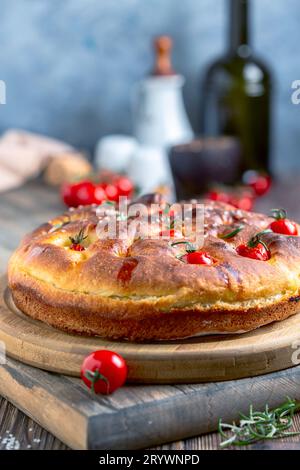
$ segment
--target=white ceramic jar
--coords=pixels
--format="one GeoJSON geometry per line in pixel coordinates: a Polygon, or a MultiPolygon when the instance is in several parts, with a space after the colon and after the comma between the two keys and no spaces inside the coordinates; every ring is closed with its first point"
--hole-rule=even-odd
{"type": "Polygon", "coordinates": [[[140,145],[162,146],[164,147],[188,141],[193,138],[193,132],[187,116],[183,100],[182,89],[184,82],[184,78],[180,75],[174,75],[170,76],[153,76],[145,79],[139,84],[135,93],[134,108],[134,134],[140,145]]]}
{"type": "Polygon", "coordinates": [[[107,169],[117,173],[126,172],[130,161],[136,150],[137,146],[137,142],[135,138],[124,135],[111,135],[101,138],[97,143],[95,151],[95,165],[97,169],[107,169]]]}

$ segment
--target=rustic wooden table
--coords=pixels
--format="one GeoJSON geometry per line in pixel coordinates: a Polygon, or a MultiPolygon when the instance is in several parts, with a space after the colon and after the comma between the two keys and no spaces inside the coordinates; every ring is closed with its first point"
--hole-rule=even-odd
{"type": "MultiPolygon", "coordinates": [[[[17,245],[22,236],[36,226],[63,210],[56,190],[49,189],[40,182],[33,182],[23,187],[0,195],[0,274],[4,273],[10,253],[17,245]]],[[[0,399],[0,449],[68,449],[65,445],[4,399],[0,399]]],[[[300,220],[299,188],[300,176],[286,178],[275,184],[269,195],[258,202],[256,209],[260,211],[265,212],[274,207],[283,207],[288,210],[290,217],[300,220]]],[[[157,447],[157,449],[199,450],[206,449],[217,449],[220,441],[217,432],[206,435],[157,447]]],[[[300,435],[284,440],[268,441],[251,446],[251,448],[266,449],[300,449],[300,435]]],[[[294,419],[294,431],[300,431],[300,413],[294,419]]]]}

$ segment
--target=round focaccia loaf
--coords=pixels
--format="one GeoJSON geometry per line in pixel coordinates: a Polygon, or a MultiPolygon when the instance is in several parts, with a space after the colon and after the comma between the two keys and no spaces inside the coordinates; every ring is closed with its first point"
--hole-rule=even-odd
{"type": "Polygon", "coordinates": [[[14,301],[22,312],[55,327],[74,333],[135,341],[165,340],[183,338],[213,333],[238,333],[248,331],[277,320],[285,319],[299,310],[300,272],[300,237],[269,233],[261,235],[271,254],[269,261],[261,261],[240,256],[235,248],[268,227],[273,220],[265,215],[241,211],[229,205],[215,202],[205,202],[204,215],[204,246],[200,249],[210,254],[215,261],[212,266],[188,264],[182,256],[185,251],[185,244],[173,245],[178,241],[190,241],[181,233],[175,233],[172,240],[129,236],[125,239],[98,239],[96,226],[99,221],[96,206],[73,209],[41,226],[25,237],[9,261],[8,280],[14,301]],[[73,250],[71,240],[80,232],[84,233],[83,251],[73,250]],[[222,234],[240,226],[244,227],[231,239],[222,239],[222,234]]]}

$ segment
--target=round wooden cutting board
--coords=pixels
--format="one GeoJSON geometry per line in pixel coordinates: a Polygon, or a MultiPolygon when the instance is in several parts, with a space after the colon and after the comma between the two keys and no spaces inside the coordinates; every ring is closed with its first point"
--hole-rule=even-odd
{"type": "Polygon", "coordinates": [[[1,277],[0,282],[0,340],[5,343],[7,355],[38,368],[74,376],[79,376],[81,363],[86,355],[93,351],[101,349],[109,349],[120,353],[127,361],[130,381],[140,383],[191,383],[227,380],[253,376],[287,368],[297,364],[294,359],[300,358],[300,315],[298,314],[284,321],[276,323],[242,335],[220,335],[168,342],[145,343],[141,344],[105,340],[95,337],[76,336],[62,332],[26,316],[18,310],[14,304],[6,283],[6,277],[1,277]]]}

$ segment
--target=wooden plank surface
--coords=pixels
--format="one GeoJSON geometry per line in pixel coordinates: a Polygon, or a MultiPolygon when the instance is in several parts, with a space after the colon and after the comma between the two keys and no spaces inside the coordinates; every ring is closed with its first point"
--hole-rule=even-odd
{"type": "MultiPolygon", "coordinates": [[[[42,184],[35,182],[17,190],[0,195],[0,220],[2,229],[0,233],[0,271],[4,272],[9,254],[17,245],[23,234],[56,214],[63,209],[55,190],[44,189],[42,184]]],[[[12,434],[20,448],[26,449],[28,445],[34,448],[67,448],[63,444],[6,401],[3,398],[0,402],[0,449],[7,448],[8,444],[6,436],[12,434]]],[[[266,211],[274,207],[284,207],[288,210],[291,217],[300,220],[299,189],[300,178],[286,178],[285,181],[277,183],[269,196],[258,203],[257,210],[266,211]]],[[[171,449],[213,449],[218,447],[219,437],[216,433],[160,446],[156,448],[171,449]]],[[[258,448],[300,448],[300,437],[296,437],[278,441],[258,444],[251,447],[258,448]]],[[[251,379],[255,382],[250,388],[245,400],[251,402],[251,387],[255,389],[257,379],[251,379]]],[[[294,430],[300,430],[300,421],[299,415],[295,417],[294,430]]],[[[299,389],[299,385],[293,372],[290,379],[299,389]]],[[[286,391],[287,380],[283,377],[281,385],[286,391]]],[[[149,386],[145,386],[144,395],[150,395],[149,386]]],[[[268,401],[271,397],[262,393],[262,400],[268,401]]],[[[265,383],[266,391],[270,393],[270,388],[268,389],[265,383]]],[[[194,432],[195,436],[199,432],[195,428],[194,432]]],[[[178,386],[180,387],[192,387],[196,386],[178,386]]]]}
{"type": "Polygon", "coordinates": [[[136,449],[148,447],[215,430],[220,417],[229,422],[237,418],[239,412],[248,412],[250,402],[257,409],[262,409],[267,402],[271,408],[283,402],[288,395],[300,401],[300,367],[258,377],[234,381],[189,385],[167,386],[126,385],[110,396],[93,396],[80,379],[73,378],[39,370],[8,358],[6,365],[0,366],[0,393],[21,409],[65,443],[75,449],[136,449]]]}

